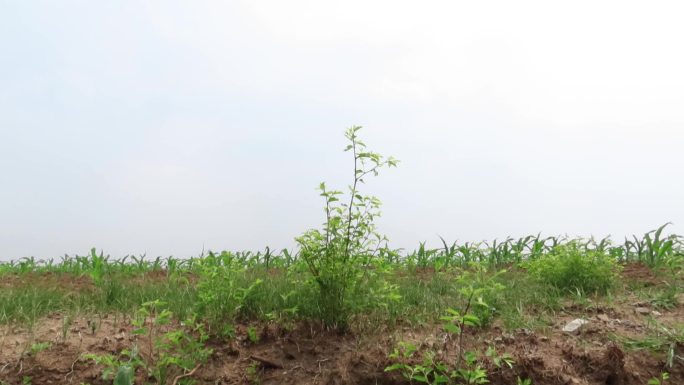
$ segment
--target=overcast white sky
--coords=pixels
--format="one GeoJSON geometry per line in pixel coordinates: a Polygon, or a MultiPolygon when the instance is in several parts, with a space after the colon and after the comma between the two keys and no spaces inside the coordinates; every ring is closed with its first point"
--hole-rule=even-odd
{"type": "Polygon", "coordinates": [[[438,234],[449,240],[483,240],[531,233],[612,236],[641,233],[672,220],[672,231],[684,233],[684,5],[679,1],[300,1],[0,1],[0,259],[85,254],[92,245],[114,256],[133,254],[191,256],[204,249],[251,249],[291,247],[295,236],[323,221],[320,198],[315,190],[321,180],[343,188],[351,175],[349,153],[343,153],[345,128],[358,123],[369,148],[400,158],[402,164],[368,183],[367,192],[378,195],[385,204],[379,228],[399,247],[412,249],[424,240],[437,246],[438,234]]]}

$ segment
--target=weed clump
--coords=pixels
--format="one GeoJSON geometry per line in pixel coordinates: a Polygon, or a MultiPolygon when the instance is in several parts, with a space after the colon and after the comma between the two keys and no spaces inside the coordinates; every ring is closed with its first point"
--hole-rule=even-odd
{"type": "Polygon", "coordinates": [[[605,294],[613,287],[619,267],[613,258],[604,252],[597,250],[592,250],[582,247],[575,241],[554,247],[548,254],[528,263],[529,271],[533,277],[562,291],[581,292],[585,294],[605,294]]]}
{"type": "MultiPolygon", "coordinates": [[[[380,216],[380,200],[373,196],[362,195],[360,189],[367,176],[377,176],[382,168],[396,167],[398,161],[391,157],[387,158],[368,150],[357,134],[361,127],[355,126],[348,129],[345,134],[350,143],[344,151],[350,151],[353,157],[353,173],[347,196],[341,191],[327,189],[325,182],[319,185],[320,194],[325,200],[324,212],[326,220],[322,229],[311,229],[295,239],[300,248],[299,256],[306,264],[313,280],[319,289],[319,318],[328,326],[343,330],[347,328],[350,315],[360,304],[353,300],[364,296],[352,297],[352,293],[359,294],[368,275],[372,261],[378,254],[379,250],[386,246],[387,239],[376,230],[375,219],[380,216]]],[[[391,289],[390,285],[381,288],[391,289]]],[[[395,297],[391,292],[388,297],[395,297]]]]}

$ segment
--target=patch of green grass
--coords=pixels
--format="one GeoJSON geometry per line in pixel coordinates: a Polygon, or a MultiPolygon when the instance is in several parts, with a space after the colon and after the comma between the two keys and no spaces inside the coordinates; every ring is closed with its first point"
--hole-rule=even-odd
{"type": "Polygon", "coordinates": [[[551,323],[556,311],[560,310],[562,297],[560,291],[533,278],[523,270],[509,271],[499,279],[505,286],[505,290],[492,302],[497,308],[505,327],[509,330],[523,328],[534,330],[547,328],[551,323]]]}
{"type": "Polygon", "coordinates": [[[619,267],[614,259],[604,252],[583,249],[576,241],[555,247],[550,253],[528,263],[529,271],[532,276],[541,282],[546,283],[559,290],[572,293],[579,291],[586,294],[600,293],[605,294],[614,286],[618,273],[619,267]]]}
{"type": "Polygon", "coordinates": [[[667,326],[654,320],[650,324],[649,333],[647,337],[638,339],[632,338],[624,338],[618,337],[625,347],[629,349],[638,350],[645,349],[665,354],[665,360],[667,368],[672,368],[675,362],[684,363],[684,326],[680,325],[672,326],[667,326]]]}

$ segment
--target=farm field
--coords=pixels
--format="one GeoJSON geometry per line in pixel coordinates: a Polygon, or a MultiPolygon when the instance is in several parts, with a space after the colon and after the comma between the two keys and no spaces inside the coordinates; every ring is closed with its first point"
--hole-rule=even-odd
{"type": "Polygon", "coordinates": [[[684,255],[680,236],[664,236],[661,229],[617,245],[606,240],[546,238],[535,236],[489,244],[444,244],[443,248],[429,249],[422,245],[410,254],[384,250],[359,264],[334,315],[304,257],[287,251],[225,252],[181,260],[132,258],[113,260],[95,250],[88,256],[66,257],[59,261],[22,260],[0,264],[0,384],[408,384],[412,383],[493,384],[684,384],[684,283],[682,275],[684,255]],[[574,332],[562,330],[575,319],[587,321],[574,332]]]}
{"type": "Polygon", "coordinates": [[[684,3],[680,1],[307,1],[0,1],[0,385],[684,385],[684,61],[684,3]]]}
{"type": "Polygon", "coordinates": [[[359,126],[346,131],[353,162],[352,179],[346,194],[320,183],[325,223],[296,237],[297,250],[210,253],[189,259],[130,257],[114,259],[93,248],[89,255],[45,260],[26,258],[0,264],[0,385],[85,384],[99,385],[280,384],[362,384],[671,385],[684,383],[684,237],[666,233],[668,224],[617,243],[610,239],[529,236],[482,243],[450,243],[443,239],[440,247],[431,248],[422,243],[412,252],[392,249],[373,221],[379,216],[380,199],[360,193],[365,180],[398,163],[368,150],[358,136],[359,126]]]}

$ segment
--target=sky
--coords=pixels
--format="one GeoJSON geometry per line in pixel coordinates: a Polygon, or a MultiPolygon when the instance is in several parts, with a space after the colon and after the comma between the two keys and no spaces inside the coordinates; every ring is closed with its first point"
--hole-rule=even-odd
{"type": "Polygon", "coordinates": [[[379,197],[384,207],[378,226],[394,247],[412,250],[422,241],[437,247],[440,235],[449,241],[473,241],[531,234],[622,237],[645,232],[669,221],[673,232],[684,233],[684,56],[682,45],[684,4],[678,1],[344,1],[68,1],[0,1],[0,260],[84,254],[93,246],[115,257],[135,255],[188,257],[207,251],[293,248],[295,237],[323,222],[322,201],[316,189],[321,181],[343,190],[354,173],[343,133],[348,126],[363,125],[360,135],[371,150],[400,159],[400,166],[367,181],[362,191],[379,197]]]}

